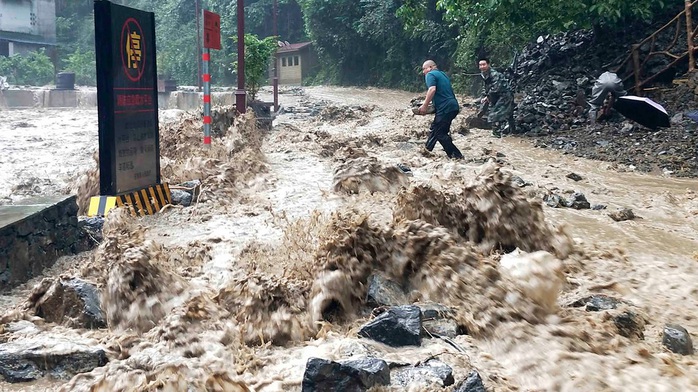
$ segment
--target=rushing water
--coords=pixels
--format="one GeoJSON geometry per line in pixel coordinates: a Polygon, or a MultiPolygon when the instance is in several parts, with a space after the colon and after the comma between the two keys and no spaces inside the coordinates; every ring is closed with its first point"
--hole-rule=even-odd
{"type": "MultiPolygon", "coordinates": [[[[438,145],[431,155],[420,150],[431,118],[415,116],[407,109],[413,94],[395,91],[317,87],[305,89],[306,95],[281,95],[281,102],[287,109],[324,99],[339,108],[318,117],[283,114],[262,143],[247,124],[238,124],[235,138],[221,141],[209,154],[198,149],[173,149],[165,176],[172,182],[208,175],[200,204],[135,221],[115,214],[104,233],[109,244],[82,256],[64,258],[44,276],[65,274],[85,277],[99,284],[111,329],[77,333],[97,339],[109,352],[111,363],[70,381],[46,380],[31,384],[0,383],[0,390],[125,390],[154,388],[240,390],[299,390],[308,357],[338,359],[371,354],[394,362],[413,363],[433,355],[452,366],[457,381],[476,368],[489,388],[500,390],[609,391],[673,391],[698,389],[696,361],[669,352],[660,344],[665,323],[678,323],[694,334],[698,328],[697,181],[621,171],[607,163],[586,160],[532,147],[526,139],[490,137],[486,130],[454,135],[454,141],[466,157],[465,163],[448,161],[438,145]],[[356,327],[365,321],[360,310],[366,275],[379,271],[404,282],[413,300],[433,300],[457,307],[459,320],[471,333],[454,339],[465,354],[433,338],[418,348],[394,349],[356,338],[356,327]],[[642,338],[619,336],[611,318],[624,309],[594,313],[566,306],[579,298],[600,293],[622,299],[646,320],[642,338]],[[607,205],[603,211],[540,207],[542,194],[583,192],[590,203],[607,205]],[[501,259],[500,246],[550,252],[501,259]],[[638,219],[615,223],[607,214],[619,208],[631,208],[638,219]],[[322,320],[329,304],[340,305],[331,323],[322,320]],[[136,292],[129,287],[128,279],[138,273],[144,279],[136,292]],[[414,175],[407,178],[394,170],[398,162],[410,167],[414,175]],[[532,184],[520,189],[510,184],[512,174],[532,184]],[[577,182],[565,177],[573,171],[584,178],[577,182]]],[[[92,152],[97,148],[96,110],[17,110],[0,112],[1,195],[7,203],[21,195],[53,193],[70,186],[74,177],[93,166],[92,152]]],[[[198,126],[180,127],[179,119],[162,118],[177,135],[178,147],[198,138],[198,126]]],[[[0,298],[7,307],[24,302],[34,281],[0,298]]],[[[45,324],[46,333],[62,334],[64,329],[45,324]]],[[[22,334],[4,334],[7,339],[22,339],[22,334]]]]}

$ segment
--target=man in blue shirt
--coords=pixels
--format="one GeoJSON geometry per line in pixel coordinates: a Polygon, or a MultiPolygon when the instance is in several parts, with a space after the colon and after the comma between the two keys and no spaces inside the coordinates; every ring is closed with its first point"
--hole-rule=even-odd
{"type": "Polygon", "coordinates": [[[450,133],[450,127],[453,120],[459,112],[460,108],[453,91],[450,80],[444,72],[437,69],[436,63],[432,60],[428,60],[422,65],[422,70],[425,77],[426,85],[428,89],[424,103],[418,110],[419,114],[426,114],[429,106],[432,101],[436,112],[435,117],[430,128],[431,130],[426,143],[426,150],[432,151],[437,141],[441,144],[448,157],[454,159],[463,159],[462,153],[453,143],[450,133]]]}

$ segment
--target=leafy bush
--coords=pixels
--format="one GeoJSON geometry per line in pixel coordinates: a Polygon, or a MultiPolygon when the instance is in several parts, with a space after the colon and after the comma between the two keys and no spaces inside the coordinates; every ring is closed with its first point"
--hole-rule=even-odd
{"type": "Polygon", "coordinates": [[[96,63],[95,52],[92,50],[82,51],[78,48],[74,53],[70,54],[65,62],[64,70],[76,73],[75,74],[75,83],[79,85],[96,86],[96,63]]]}
{"type": "Polygon", "coordinates": [[[45,53],[43,49],[41,50],[20,55],[20,54],[7,57],[0,56],[0,75],[7,76],[9,83],[17,85],[30,85],[41,86],[51,83],[54,79],[54,67],[50,59],[45,53]]]}

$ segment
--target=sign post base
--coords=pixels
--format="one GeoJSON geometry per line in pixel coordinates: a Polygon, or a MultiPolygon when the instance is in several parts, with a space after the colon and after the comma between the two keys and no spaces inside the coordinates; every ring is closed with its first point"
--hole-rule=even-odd
{"type": "Polygon", "coordinates": [[[106,217],[109,211],[116,207],[126,207],[130,212],[132,216],[137,216],[152,215],[160,211],[162,208],[171,203],[171,197],[169,185],[167,183],[163,183],[115,196],[96,196],[91,198],[88,210],[88,217],[97,216],[106,217]]]}

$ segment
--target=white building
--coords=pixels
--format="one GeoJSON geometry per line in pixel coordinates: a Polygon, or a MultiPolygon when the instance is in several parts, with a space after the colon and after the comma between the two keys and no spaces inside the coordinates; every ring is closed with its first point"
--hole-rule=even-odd
{"type": "Polygon", "coordinates": [[[0,55],[9,56],[34,51],[42,47],[47,48],[56,46],[56,11],[55,0],[0,0],[0,55]]]}

